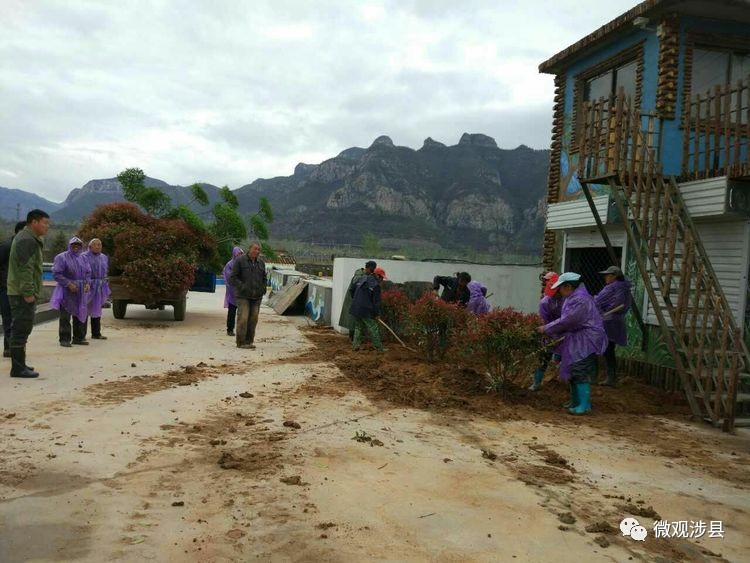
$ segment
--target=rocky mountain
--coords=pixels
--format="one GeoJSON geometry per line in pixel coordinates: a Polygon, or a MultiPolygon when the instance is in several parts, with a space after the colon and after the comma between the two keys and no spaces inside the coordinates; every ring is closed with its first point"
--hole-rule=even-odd
{"type": "MultiPolygon", "coordinates": [[[[541,246],[544,217],[544,199],[549,151],[532,149],[523,145],[511,150],[500,149],[490,136],[464,133],[457,145],[448,146],[428,137],[419,150],[395,145],[388,136],[378,137],[368,148],[352,147],[319,164],[298,164],[291,176],[256,180],[236,190],[242,213],[257,211],[259,198],[264,196],[270,199],[276,218],[271,228],[273,237],[332,244],[360,244],[365,233],[375,233],[383,245],[406,246],[414,243],[456,249],[470,247],[478,250],[537,254],[541,246]]],[[[92,181],[73,191],[52,215],[55,221],[76,222],[88,214],[99,204],[123,200],[119,181],[112,178],[92,181]]],[[[189,188],[171,185],[161,180],[147,177],[147,185],[160,188],[168,194],[174,204],[190,204],[189,188]]],[[[217,199],[218,187],[202,183],[212,201],[217,199]]],[[[54,209],[48,201],[45,208],[54,209]]],[[[206,208],[193,206],[198,211],[206,208]]]]}
{"type": "MultiPolygon", "coordinates": [[[[123,200],[122,189],[119,181],[115,178],[90,180],[80,188],[73,189],[62,204],[60,209],[51,214],[53,220],[64,222],[76,222],[91,213],[97,205],[110,203],[123,200]]],[[[192,198],[188,187],[174,186],[155,178],[146,177],[145,182],[146,186],[159,188],[169,196],[174,205],[185,204],[191,204],[192,198]]],[[[201,183],[212,203],[218,200],[218,194],[219,188],[210,184],[201,183]]],[[[205,207],[196,204],[191,206],[197,211],[205,211],[205,207]]]]}
{"type": "Polygon", "coordinates": [[[387,136],[378,137],[368,149],[351,148],[318,165],[298,164],[292,176],[258,180],[236,190],[243,209],[254,209],[260,196],[268,197],[278,217],[273,226],[273,236],[328,243],[358,243],[365,232],[372,232],[382,239],[437,242],[446,247],[470,247],[483,250],[501,249],[507,252],[537,253],[540,248],[544,217],[544,199],[549,152],[522,146],[512,150],[499,149],[493,138],[479,134],[464,134],[457,145],[449,146],[428,138],[419,150],[394,145],[387,136]]]}
{"type": "Polygon", "coordinates": [[[18,189],[0,187],[0,218],[7,220],[14,221],[19,217],[24,220],[27,213],[31,210],[37,208],[50,212],[59,209],[63,204],[52,202],[35,194],[18,189]]]}

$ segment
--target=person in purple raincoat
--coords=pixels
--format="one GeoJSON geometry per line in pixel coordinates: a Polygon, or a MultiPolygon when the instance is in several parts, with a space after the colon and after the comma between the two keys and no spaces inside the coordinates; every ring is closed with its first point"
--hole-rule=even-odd
{"type": "MultiPolygon", "coordinates": [[[[540,276],[540,281],[544,282],[543,296],[539,304],[538,312],[544,324],[552,322],[560,317],[563,301],[556,289],[552,289],[552,285],[558,280],[559,274],[551,271],[540,276]]],[[[532,383],[528,389],[531,391],[537,391],[541,389],[542,382],[550,361],[554,359],[558,364],[560,360],[559,345],[550,350],[545,346],[540,352],[540,362],[533,375],[532,383]]]]}
{"type": "Polygon", "coordinates": [[[74,236],[69,241],[68,250],[55,256],[52,270],[54,278],[57,284],[50,300],[50,307],[60,311],[59,326],[59,335],[60,345],[64,347],[71,347],[71,318],[72,320],[72,344],[81,345],[88,345],[85,335],[85,325],[88,314],[88,303],[90,295],[90,288],[91,268],[88,261],[82,254],[83,244],[80,238],[74,236]]]}
{"type": "MultiPolygon", "coordinates": [[[[108,337],[101,335],[101,319],[103,306],[111,294],[108,278],[108,256],[102,253],[102,243],[100,239],[94,238],[89,242],[88,249],[83,255],[88,261],[91,269],[91,287],[88,313],[91,319],[91,330],[93,339],[105,339],[108,337]]],[[[84,323],[84,338],[86,333],[86,326],[84,323]]]]}
{"type": "Polygon", "coordinates": [[[631,289],[631,283],[625,279],[621,269],[616,266],[612,266],[599,273],[604,275],[605,286],[595,297],[596,305],[603,319],[604,327],[608,340],[608,346],[605,355],[607,370],[607,376],[604,385],[615,387],[617,382],[617,370],[615,349],[617,345],[623,346],[627,345],[627,336],[625,322],[625,316],[632,304],[631,289]]]}
{"type": "Polygon", "coordinates": [[[239,256],[243,254],[243,250],[240,246],[235,246],[232,251],[232,257],[225,265],[223,269],[223,276],[225,283],[225,291],[224,308],[228,308],[227,315],[227,319],[226,324],[228,336],[235,336],[234,330],[236,321],[237,305],[235,299],[235,293],[234,288],[230,282],[230,277],[235,260],[239,256]]]}
{"type": "Polygon", "coordinates": [[[580,281],[580,274],[568,272],[561,275],[552,286],[564,300],[560,318],[539,327],[539,332],[556,339],[564,337],[559,346],[561,355],[560,378],[571,384],[571,414],[583,414],[591,410],[590,387],[591,378],[596,374],[597,356],[603,354],[607,347],[607,339],[602,320],[593,298],[580,281]]]}
{"type": "Polygon", "coordinates": [[[491,307],[485,296],[487,290],[479,281],[470,281],[467,286],[470,296],[467,305],[467,310],[477,316],[484,314],[490,311],[491,307]]]}

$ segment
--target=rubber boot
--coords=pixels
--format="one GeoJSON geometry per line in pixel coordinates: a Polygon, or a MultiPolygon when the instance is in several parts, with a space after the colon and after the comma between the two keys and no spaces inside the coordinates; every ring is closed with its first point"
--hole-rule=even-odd
{"type": "Polygon", "coordinates": [[[12,365],[10,377],[29,378],[34,378],[39,376],[39,374],[25,366],[25,349],[22,347],[11,347],[11,357],[12,365]]]}
{"type": "Polygon", "coordinates": [[[617,376],[616,369],[608,366],[607,371],[607,376],[606,380],[603,385],[611,387],[617,387],[617,376]]]}
{"type": "Polygon", "coordinates": [[[578,404],[575,408],[570,408],[569,412],[574,415],[580,415],[589,412],[591,409],[591,387],[589,383],[585,383],[581,384],[576,384],[576,392],[578,399],[578,404]]]}
{"type": "Polygon", "coordinates": [[[26,349],[24,345],[24,363],[26,368],[31,371],[34,371],[34,367],[27,364],[26,363],[26,349]]]}
{"type": "Polygon", "coordinates": [[[570,396],[569,401],[564,404],[562,408],[573,408],[578,406],[579,402],[576,386],[569,382],[570,396]]]}
{"type": "Polygon", "coordinates": [[[533,380],[532,385],[527,390],[533,391],[537,391],[541,388],[541,384],[545,373],[541,368],[537,368],[533,375],[533,380]]]}
{"type": "Polygon", "coordinates": [[[10,358],[11,356],[10,352],[9,341],[7,337],[4,337],[3,342],[3,357],[7,357],[10,358]]]}
{"type": "Polygon", "coordinates": [[[599,381],[600,381],[599,369],[598,365],[597,368],[596,372],[592,375],[591,380],[591,385],[600,385],[599,381]]]}

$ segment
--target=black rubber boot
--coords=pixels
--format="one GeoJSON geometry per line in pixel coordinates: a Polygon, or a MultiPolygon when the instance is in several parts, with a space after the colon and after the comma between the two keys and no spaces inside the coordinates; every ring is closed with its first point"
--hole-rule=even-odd
{"type": "Polygon", "coordinates": [[[607,369],[607,377],[604,385],[610,387],[617,387],[617,376],[616,369],[609,367],[607,369]]]}
{"type": "Polygon", "coordinates": [[[33,366],[26,364],[26,349],[24,345],[24,363],[26,368],[31,371],[35,371],[34,370],[33,366]]]}
{"type": "Polygon", "coordinates": [[[12,366],[10,375],[11,377],[26,378],[35,378],[39,376],[39,373],[29,369],[25,364],[25,349],[22,347],[11,347],[11,354],[12,366]]]}

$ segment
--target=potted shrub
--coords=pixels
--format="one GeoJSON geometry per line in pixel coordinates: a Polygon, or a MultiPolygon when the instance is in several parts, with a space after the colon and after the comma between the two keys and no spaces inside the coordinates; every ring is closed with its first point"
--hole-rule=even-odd
{"type": "Polygon", "coordinates": [[[80,235],[86,239],[97,237],[102,240],[103,250],[110,258],[110,285],[112,290],[113,312],[115,318],[121,319],[125,317],[128,304],[142,304],[151,309],[162,309],[168,305],[174,307],[174,319],[181,322],[185,318],[187,290],[193,285],[197,265],[217,263],[215,237],[208,232],[197,229],[182,219],[159,218],[145,213],[134,203],[122,202],[99,206],[81,225],[80,235]]]}
{"type": "MultiPolygon", "coordinates": [[[[247,227],[239,212],[239,203],[235,194],[226,186],[218,191],[218,200],[207,213],[213,217],[210,222],[205,222],[192,206],[209,206],[209,198],[202,186],[194,183],[190,188],[192,199],[189,205],[173,206],[168,195],[157,188],[145,186],[146,175],[140,168],[129,168],[118,174],[117,178],[121,185],[125,199],[133,203],[117,203],[98,207],[82,224],[81,236],[88,238],[97,237],[102,240],[104,252],[110,256],[110,280],[115,318],[124,318],[129,303],[142,303],[148,308],[163,308],[167,305],[173,305],[175,320],[184,320],[187,290],[215,292],[215,274],[230,257],[232,247],[247,237],[247,227]],[[201,277],[195,286],[196,274],[201,277]]],[[[267,223],[273,221],[273,214],[267,199],[261,198],[259,211],[250,218],[251,229],[264,242],[268,237],[267,223]]],[[[273,255],[273,250],[264,243],[266,255],[273,255]]]]}

